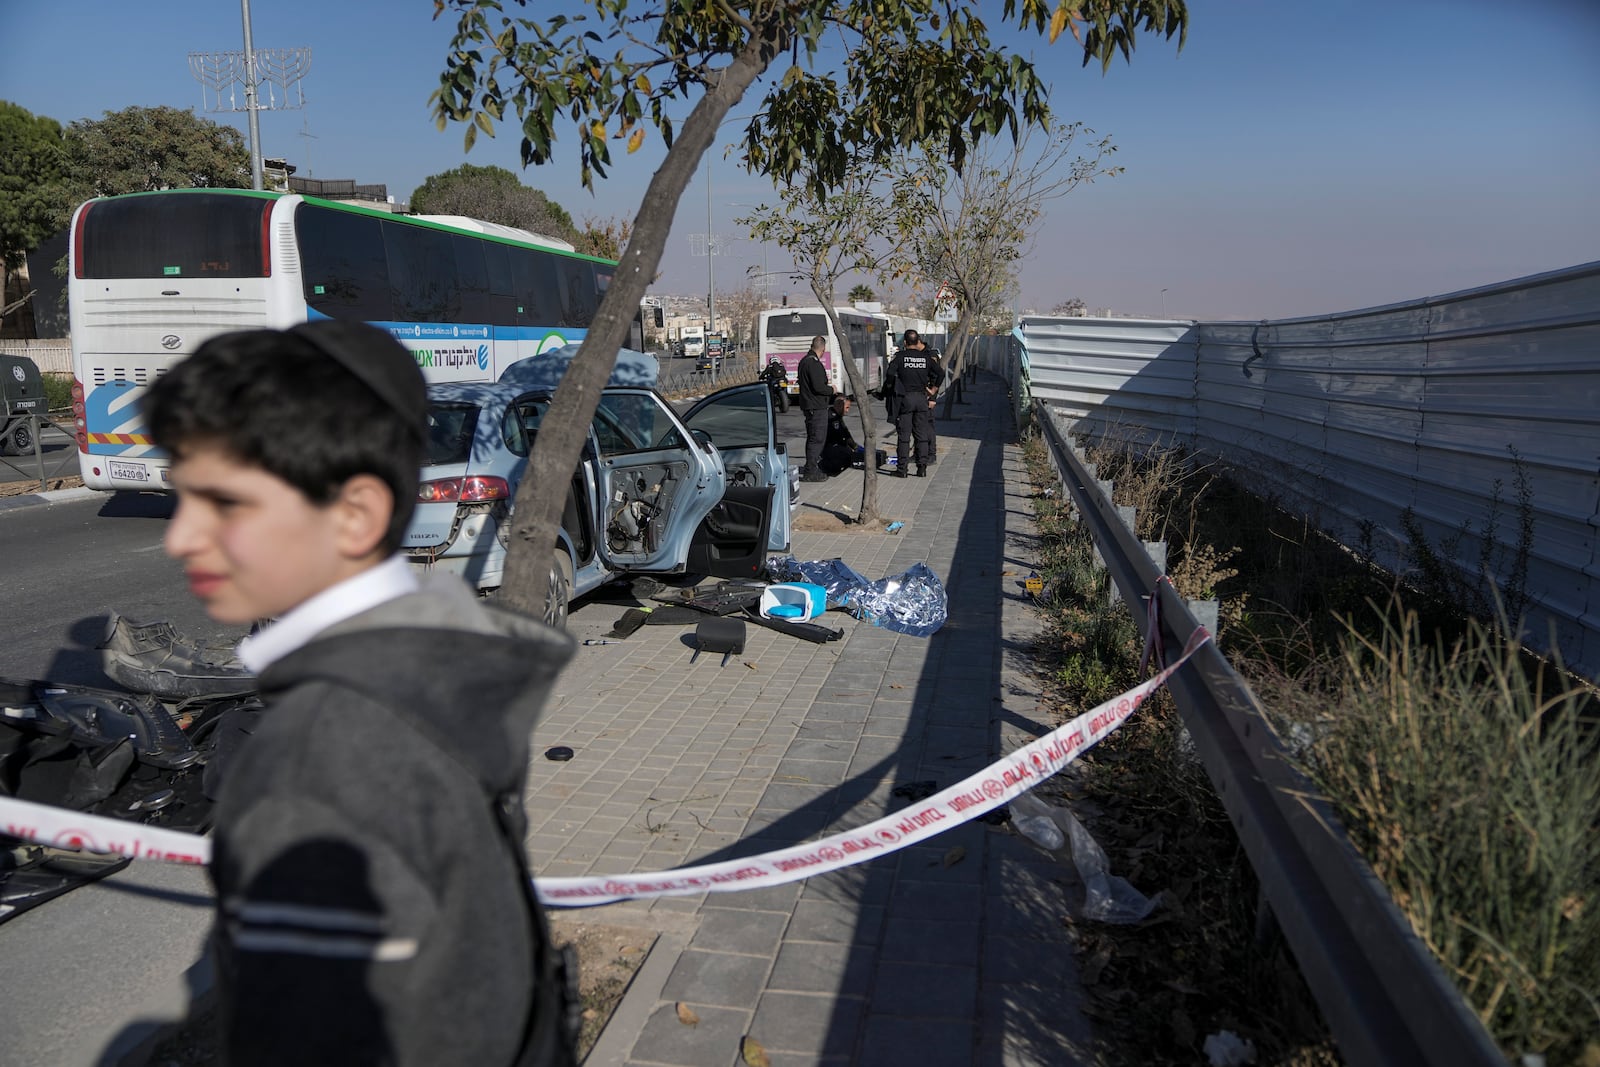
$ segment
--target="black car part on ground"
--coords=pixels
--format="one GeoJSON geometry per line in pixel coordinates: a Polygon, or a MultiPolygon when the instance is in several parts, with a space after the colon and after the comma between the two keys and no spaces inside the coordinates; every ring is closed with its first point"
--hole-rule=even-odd
{"type": "Polygon", "coordinates": [[[844,631],[808,622],[795,622],[761,616],[758,606],[762,592],[768,583],[760,582],[727,581],[711,586],[680,590],[670,595],[657,595],[654,599],[672,605],[680,605],[710,614],[722,616],[744,613],[746,622],[815,643],[825,643],[841,639],[844,631]]]}
{"type": "MultiPolygon", "coordinates": [[[[0,794],[49,806],[186,832],[203,833],[210,828],[218,774],[226,757],[262,706],[253,694],[187,695],[176,709],[148,694],[42,681],[0,679],[0,794]]],[[[67,891],[117,871],[130,862],[128,857],[91,855],[35,844],[0,832],[0,923],[67,891]]],[[[143,632],[171,638],[169,643],[153,638],[145,658],[171,666],[177,650],[205,647],[185,640],[164,623],[143,632]]],[[[160,672],[141,671],[139,656],[128,658],[133,677],[159,677],[160,672]]],[[[188,690],[205,683],[202,678],[176,687],[188,690]]]]}
{"type": "Polygon", "coordinates": [[[726,666],[729,656],[743,653],[746,639],[746,627],[742,620],[719,616],[704,618],[696,627],[693,642],[695,650],[689,662],[694,663],[700,652],[722,653],[721,665],[726,666]]]}

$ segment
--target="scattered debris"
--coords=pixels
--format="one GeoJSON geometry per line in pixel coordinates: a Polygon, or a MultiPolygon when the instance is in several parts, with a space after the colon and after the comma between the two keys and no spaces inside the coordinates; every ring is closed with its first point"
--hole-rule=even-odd
{"type": "Polygon", "coordinates": [[[748,1067],[771,1067],[771,1062],[763,1046],[754,1038],[747,1035],[742,1038],[741,1045],[741,1058],[748,1067]]]}
{"type": "Polygon", "coordinates": [[[111,614],[100,646],[103,670],[112,680],[134,692],[150,694],[163,701],[177,702],[204,697],[242,696],[256,692],[256,678],[237,658],[235,644],[220,646],[184,637],[169,622],[139,623],[117,613],[111,614]]]}
{"type": "Polygon", "coordinates": [[[745,623],[741,620],[717,617],[705,619],[698,623],[693,640],[695,650],[689,662],[694,663],[701,651],[723,654],[721,665],[725,667],[731,654],[743,654],[746,637],[745,623]]]}

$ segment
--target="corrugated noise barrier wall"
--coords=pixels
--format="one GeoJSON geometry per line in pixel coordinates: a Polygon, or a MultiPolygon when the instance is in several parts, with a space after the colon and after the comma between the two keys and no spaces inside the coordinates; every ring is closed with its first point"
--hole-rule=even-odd
{"type": "Polygon", "coordinates": [[[1593,679],[1600,674],[1600,262],[1470,290],[1332,316],[1250,323],[1025,316],[1011,337],[980,337],[974,355],[979,365],[1008,377],[1019,404],[1046,402],[1073,434],[1179,446],[1221,462],[1243,486],[1307,517],[1331,536],[1397,573],[1414,575],[1419,548],[1453,567],[1462,587],[1492,590],[1508,605],[1523,607],[1529,646],[1558,653],[1569,667],[1593,679]]]}

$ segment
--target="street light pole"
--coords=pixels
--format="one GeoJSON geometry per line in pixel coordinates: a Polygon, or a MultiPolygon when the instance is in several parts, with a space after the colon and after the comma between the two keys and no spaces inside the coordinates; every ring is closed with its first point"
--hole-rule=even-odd
{"type": "Polygon", "coordinates": [[[1160,290],[1161,302],[1161,315],[1164,319],[1166,317],[1165,306],[1165,296],[1168,291],[1167,287],[1160,290]]]}
{"type": "Polygon", "coordinates": [[[714,262],[715,256],[712,216],[712,205],[713,201],[712,190],[711,154],[709,150],[706,154],[707,197],[707,245],[708,273],[708,335],[715,332],[714,262]]]}
{"type": "Polygon", "coordinates": [[[249,0],[241,0],[243,28],[245,90],[250,144],[252,189],[263,190],[263,169],[257,101],[257,88],[249,0]]]}

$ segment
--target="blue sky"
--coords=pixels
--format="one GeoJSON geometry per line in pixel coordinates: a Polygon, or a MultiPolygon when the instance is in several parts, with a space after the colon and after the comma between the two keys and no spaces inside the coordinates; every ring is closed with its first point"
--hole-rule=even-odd
{"type": "MultiPolygon", "coordinates": [[[[1021,303],[1041,310],[1074,295],[1117,312],[1209,319],[1257,319],[1319,314],[1425,297],[1600,259],[1600,4],[1592,0],[1388,0],[1190,0],[1191,31],[1184,51],[1150,38],[1106,75],[1079,66],[1074,46],[1011,33],[1004,38],[1038,62],[1052,85],[1055,113],[1113,136],[1125,174],[1080,188],[1052,205],[1023,268],[1021,303]]],[[[311,48],[306,109],[261,115],[264,154],[283,155],[316,177],[383,183],[402,201],[426,176],[466,163],[506,165],[578,217],[632,216],[662,152],[655,144],[625,158],[593,193],[579,186],[576,154],[559,144],[555,163],[521,172],[514,130],[462,154],[460,129],[436,132],[427,109],[451,32],[427,0],[253,0],[251,14],[256,48],[311,48]]],[[[204,108],[186,55],[242,47],[240,5],[230,0],[0,0],[0,97],[65,123],[133,105],[204,108]]],[[[704,166],[679,207],[657,291],[705,292],[708,260],[691,256],[691,232],[737,236],[738,206],[771,198],[770,185],[742,173],[718,149],[713,159],[709,209],[704,166]]],[[[715,262],[717,290],[737,289],[750,267],[787,268],[782,252],[741,240],[715,262]]],[[[1001,20],[998,0],[984,0],[991,27],[1001,20]]],[[[243,115],[211,115],[245,128],[243,115]]],[[[534,1],[530,14],[557,8],[534,1]]]]}

